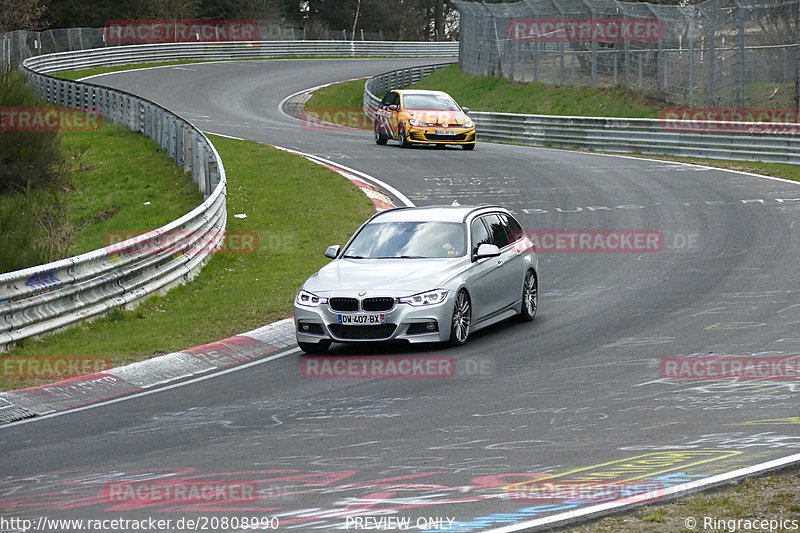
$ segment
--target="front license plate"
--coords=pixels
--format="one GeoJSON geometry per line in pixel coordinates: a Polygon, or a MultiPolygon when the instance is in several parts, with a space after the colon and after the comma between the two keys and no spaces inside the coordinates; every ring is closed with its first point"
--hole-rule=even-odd
{"type": "Polygon", "coordinates": [[[376,325],[385,324],[386,322],[385,314],[338,314],[338,323],[344,325],[376,325]]]}
{"type": "Polygon", "coordinates": [[[458,133],[457,132],[453,130],[436,130],[436,135],[454,136],[458,133]]]}

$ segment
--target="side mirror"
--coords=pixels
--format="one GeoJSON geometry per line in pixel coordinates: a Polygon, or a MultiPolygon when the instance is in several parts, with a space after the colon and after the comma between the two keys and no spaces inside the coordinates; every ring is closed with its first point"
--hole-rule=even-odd
{"type": "Polygon", "coordinates": [[[468,114],[470,111],[471,110],[467,107],[462,107],[462,111],[466,114],[468,114]]]}
{"type": "Polygon", "coordinates": [[[332,245],[328,247],[324,253],[325,257],[332,258],[330,259],[335,259],[338,255],[340,250],[340,246],[338,245],[332,245]]]}
{"type": "Polygon", "coordinates": [[[488,257],[496,257],[500,255],[500,250],[496,245],[492,244],[485,243],[480,245],[477,251],[476,256],[476,260],[488,257]]]}

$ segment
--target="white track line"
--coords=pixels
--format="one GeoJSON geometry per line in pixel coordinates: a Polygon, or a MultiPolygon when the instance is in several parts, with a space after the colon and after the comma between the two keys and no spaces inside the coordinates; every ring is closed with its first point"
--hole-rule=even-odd
{"type": "Polygon", "coordinates": [[[582,518],[588,518],[595,514],[602,516],[614,511],[620,511],[625,509],[656,502],[667,498],[672,499],[739,479],[783,467],[800,461],[800,453],[713,476],[659,490],[656,496],[649,500],[641,500],[634,496],[615,501],[557,514],[512,525],[486,530],[482,533],[513,533],[532,528],[547,526],[554,526],[560,523],[572,522],[582,518]]]}
{"type": "Polygon", "coordinates": [[[250,362],[241,364],[227,369],[214,372],[213,373],[157,388],[92,404],[86,406],[68,409],[64,411],[39,416],[6,424],[0,425],[0,430],[15,426],[69,414],[129,400],[181,387],[203,381],[258,365],[301,352],[299,347],[288,349],[285,353],[280,353],[250,362]]]}

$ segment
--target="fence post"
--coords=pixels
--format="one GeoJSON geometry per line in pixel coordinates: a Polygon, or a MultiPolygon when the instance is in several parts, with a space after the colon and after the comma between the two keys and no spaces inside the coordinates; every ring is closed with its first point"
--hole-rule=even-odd
{"type": "Polygon", "coordinates": [[[694,107],[694,77],[695,63],[694,22],[690,22],[688,31],[689,43],[688,89],[689,101],[689,107],[694,107]]]}
{"type": "Polygon", "coordinates": [[[745,76],[745,13],[744,9],[738,0],[734,0],[737,7],[738,39],[737,82],[737,105],[740,109],[745,107],[745,86],[744,88],[745,76]]]}
{"type": "Polygon", "coordinates": [[[797,22],[796,27],[798,33],[796,41],[796,49],[795,49],[797,65],[797,104],[798,114],[800,117],[800,1],[796,1],[797,15],[797,22]]]}
{"type": "MultiPolygon", "coordinates": [[[[631,87],[631,51],[630,42],[626,34],[625,36],[624,41],[624,59],[625,81],[626,86],[631,87]]],[[[623,20],[627,19],[626,16],[623,20]]],[[[616,52],[615,55],[616,58],[616,52]]]]}
{"type": "Polygon", "coordinates": [[[716,89],[715,84],[716,64],[717,60],[716,53],[716,27],[713,19],[709,17],[710,21],[710,39],[709,44],[710,48],[709,69],[709,76],[708,103],[709,107],[714,107],[716,89]]]}

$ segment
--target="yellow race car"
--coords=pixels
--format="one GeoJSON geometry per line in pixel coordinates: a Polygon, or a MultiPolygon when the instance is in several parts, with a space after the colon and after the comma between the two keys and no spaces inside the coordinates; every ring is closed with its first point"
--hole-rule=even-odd
{"type": "Polygon", "coordinates": [[[461,145],[466,150],[474,149],[476,142],[476,130],[474,122],[467,116],[469,109],[460,107],[447,93],[441,91],[419,90],[394,90],[387,92],[376,111],[374,123],[375,142],[380,145],[385,145],[390,138],[399,141],[401,147],[408,147],[414,144],[431,144],[440,147],[447,145],[461,145]]]}

